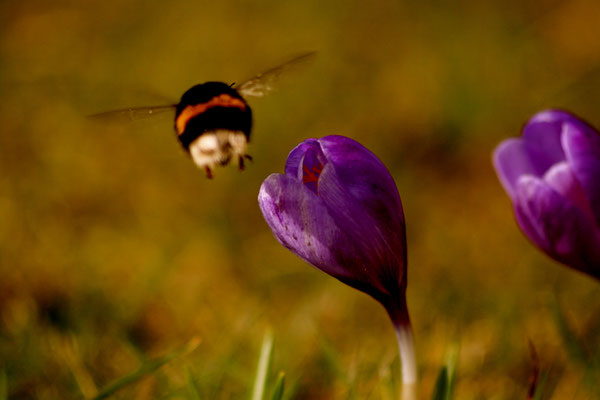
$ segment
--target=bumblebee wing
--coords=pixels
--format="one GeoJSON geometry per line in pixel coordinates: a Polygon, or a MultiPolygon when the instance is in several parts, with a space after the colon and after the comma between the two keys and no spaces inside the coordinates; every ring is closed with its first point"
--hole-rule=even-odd
{"type": "Polygon", "coordinates": [[[316,57],[316,51],[312,51],[310,52],[302,53],[287,61],[251,78],[235,88],[242,96],[261,97],[267,94],[273,90],[277,84],[281,76],[286,74],[290,71],[302,67],[316,57]]]}
{"type": "Polygon", "coordinates": [[[87,116],[88,119],[96,121],[116,122],[123,121],[130,121],[148,118],[167,111],[175,110],[178,104],[173,104],[171,105],[167,105],[144,107],[137,107],[112,110],[87,116]]]}

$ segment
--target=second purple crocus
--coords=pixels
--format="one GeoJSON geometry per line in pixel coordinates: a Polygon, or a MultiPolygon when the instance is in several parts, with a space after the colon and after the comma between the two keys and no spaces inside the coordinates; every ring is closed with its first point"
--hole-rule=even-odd
{"type": "Polygon", "coordinates": [[[320,139],[307,139],[292,150],[288,157],[284,174],[273,174],[266,179],[260,189],[259,204],[265,219],[279,242],[307,262],[347,284],[372,296],[385,307],[396,329],[401,354],[404,398],[415,398],[416,367],[410,323],[405,299],[406,285],[406,246],[405,223],[400,197],[393,179],[383,163],[370,151],[354,140],[341,136],[328,136],[320,139]]]}
{"type": "Polygon", "coordinates": [[[504,140],[496,149],[493,157],[494,165],[501,182],[513,203],[516,218],[519,226],[528,238],[552,258],[566,265],[600,279],[600,134],[593,127],[572,114],[559,110],[547,110],[534,115],[524,127],[522,137],[504,140]]]}

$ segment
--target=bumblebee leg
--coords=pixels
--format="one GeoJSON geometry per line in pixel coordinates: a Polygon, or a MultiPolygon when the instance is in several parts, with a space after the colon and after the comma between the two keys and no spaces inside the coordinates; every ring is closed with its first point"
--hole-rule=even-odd
{"type": "Polygon", "coordinates": [[[243,156],[239,156],[238,159],[238,167],[240,171],[243,171],[245,168],[244,158],[243,156]]]}
{"type": "Polygon", "coordinates": [[[205,168],[206,174],[208,179],[212,179],[213,177],[212,171],[211,171],[210,167],[206,166],[205,168]]]}
{"type": "Polygon", "coordinates": [[[244,157],[245,158],[250,161],[253,162],[253,157],[247,154],[245,154],[244,157]]]}

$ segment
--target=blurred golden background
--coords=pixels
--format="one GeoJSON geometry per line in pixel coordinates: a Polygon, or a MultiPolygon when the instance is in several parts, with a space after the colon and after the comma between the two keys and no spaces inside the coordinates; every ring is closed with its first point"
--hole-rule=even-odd
{"type": "Polygon", "coordinates": [[[203,399],[233,399],[249,397],[261,340],[269,328],[275,339],[270,380],[281,370],[286,371],[286,399],[391,399],[400,381],[395,335],[383,308],[367,296],[308,266],[277,243],[256,205],[259,185],[272,172],[282,172],[288,152],[304,138],[340,134],[355,138],[379,156],[394,176],[403,201],[408,233],[408,303],[414,325],[422,398],[429,398],[439,369],[451,348],[459,349],[455,399],[525,399],[533,365],[528,343],[534,343],[546,379],[546,399],[599,399],[600,385],[590,380],[589,368],[569,350],[555,315],[559,309],[574,332],[597,357],[600,346],[599,283],[557,264],[533,247],[516,227],[509,200],[497,181],[489,157],[499,140],[519,134],[522,124],[534,113],[549,106],[569,109],[600,126],[600,3],[593,0],[556,1],[303,1],[46,1],[0,2],[0,363],[11,399],[83,398],[137,368],[143,360],[173,351],[198,337],[199,347],[117,393],[115,399],[189,398],[186,381],[193,376],[203,399]],[[219,168],[210,182],[176,143],[171,114],[119,124],[91,124],[84,116],[116,108],[174,103],[189,86],[209,80],[239,82],[307,49],[319,51],[316,60],[268,98],[249,100],[256,120],[249,152],[255,159],[242,174],[235,167],[219,168]]]}

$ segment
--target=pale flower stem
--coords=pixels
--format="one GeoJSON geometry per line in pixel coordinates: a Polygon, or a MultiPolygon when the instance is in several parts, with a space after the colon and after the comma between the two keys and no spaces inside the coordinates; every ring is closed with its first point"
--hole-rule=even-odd
{"type": "Polygon", "coordinates": [[[388,309],[390,315],[395,328],[398,344],[401,364],[402,384],[401,400],[417,400],[417,368],[411,324],[406,305],[405,299],[402,299],[399,303],[395,303],[396,307],[388,309]]]}
{"type": "Polygon", "coordinates": [[[417,400],[417,368],[414,348],[414,344],[410,322],[396,326],[396,334],[398,342],[401,363],[402,377],[402,391],[401,400],[417,400]]]}

